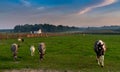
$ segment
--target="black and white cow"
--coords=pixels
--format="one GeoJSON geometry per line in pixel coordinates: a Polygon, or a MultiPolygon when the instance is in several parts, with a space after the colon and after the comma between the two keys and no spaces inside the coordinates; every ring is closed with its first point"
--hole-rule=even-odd
{"type": "Polygon", "coordinates": [[[12,50],[14,60],[18,59],[17,58],[17,54],[19,45],[18,45],[15,43],[14,42],[11,46],[11,52],[12,50]]]}
{"type": "Polygon", "coordinates": [[[44,59],[45,51],[46,51],[46,47],[44,42],[41,42],[38,47],[39,54],[40,56],[40,60],[44,59]]]}
{"type": "Polygon", "coordinates": [[[104,55],[106,50],[105,43],[101,40],[99,40],[95,42],[94,46],[94,50],[97,56],[96,59],[97,57],[98,65],[100,65],[102,68],[104,65],[104,55]]]}

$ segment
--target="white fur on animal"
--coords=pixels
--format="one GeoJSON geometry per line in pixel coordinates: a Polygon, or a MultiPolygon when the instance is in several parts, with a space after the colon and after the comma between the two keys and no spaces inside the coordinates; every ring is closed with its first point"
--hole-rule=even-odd
{"type": "Polygon", "coordinates": [[[22,38],[18,38],[18,42],[24,42],[24,39],[22,38]]]}
{"type": "Polygon", "coordinates": [[[102,40],[97,40],[99,41],[96,41],[94,46],[94,50],[96,54],[97,62],[98,60],[98,66],[99,64],[102,68],[104,65],[104,57],[106,49],[105,44],[102,40]]]}
{"type": "Polygon", "coordinates": [[[16,43],[13,43],[11,46],[11,52],[12,50],[14,60],[18,59],[17,58],[18,46],[16,43]]]}
{"type": "Polygon", "coordinates": [[[30,47],[31,56],[34,56],[35,48],[33,45],[30,47]]]}
{"type": "Polygon", "coordinates": [[[40,57],[40,60],[44,59],[45,52],[46,50],[45,43],[43,42],[39,44],[38,49],[40,57]]]}

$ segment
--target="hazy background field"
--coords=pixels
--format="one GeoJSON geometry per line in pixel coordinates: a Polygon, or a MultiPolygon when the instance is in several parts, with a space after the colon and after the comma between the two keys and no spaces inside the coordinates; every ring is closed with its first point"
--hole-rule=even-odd
{"type": "Polygon", "coordinates": [[[90,34],[88,35],[77,34],[75,35],[57,36],[45,37],[27,38],[23,38],[26,40],[22,43],[17,42],[17,39],[10,39],[4,40],[6,39],[0,40],[0,68],[1,72],[2,70],[11,69],[9,70],[16,69],[34,69],[51,70],[66,71],[70,71],[77,72],[75,71],[88,72],[119,72],[120,70],[120,35],[92,35],[90,34]],[[102,68],[98,66],[95,58],[95,54],[93,49],[94,43],[94,42],[99,39],[103,40],[106,44],[107,48],[107,51],[105,57],[105,66],[106,67],[102,68]],[[45,42],[46,44],[46,52],[45,59],[41,62],[40,60],[39,62],[39,57],[37,49],[38,43],[40,43],[41,42],[45,42]],[[20,47],[18,51],[18,58],[16,62],[14,62],[12,58],[12,54],[10,50],[10,47],[12,43],[16,43],[20,44],[20,47]],[[36,49],[35,54],[35,56],[31,57],[29,47],[30,49],[30,45],[35,45],[36,49]]]}

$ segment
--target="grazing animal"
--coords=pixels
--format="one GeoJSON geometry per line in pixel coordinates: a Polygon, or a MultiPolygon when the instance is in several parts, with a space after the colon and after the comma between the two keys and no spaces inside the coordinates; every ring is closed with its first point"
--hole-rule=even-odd
{"type": "Polygon", "coordinates": [[[18,59],[17,58],[17,54],[19,45],[18,45],[15,43],[14,42],[11,46],[11,52],[12,50],[14,60],[18,59]]]}
{"type": "Polygon", "coordinates": [[[33,45],[30,47],[31,56],[34,56],[35,48],[33,45]]]}
{"type": "Polygon", "coordinates": [[[97,56],[96,57],[96,58],[98,62],[98,66],[99,64],[102,68],[104,65],[104,55],[106,50],[105,43],[101,40],[97,40],[99,41],[96,41],[94,46],[94,50],[97,56]]]}
{"type": "Polygon", "coordinates": [[[40,60],[44,59],[45,51],[46,51],[46,47],[44,42],[43,42],[39,44],[38,49],[40,57],[40,60]]]}
{"type": "Polygon", "coordinates": [[[22,38],[18,38],[18,42],[24,42],[24,39],[22,38]]]}

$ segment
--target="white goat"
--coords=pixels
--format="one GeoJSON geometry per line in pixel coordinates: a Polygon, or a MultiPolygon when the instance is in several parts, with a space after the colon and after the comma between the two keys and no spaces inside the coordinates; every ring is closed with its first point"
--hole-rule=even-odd
{"type": "Polygon", "coordinates": [[[31,56],[34,56],[35,48],[33,45],[30,47],[31,56]]]}
{"type": "Polygon", "coordinates": [[[44,42],[41,42],[38,47],[39,54],[40,56],[40,60],[44,59],[45,51],[46,51],[46,47],[44,42]]]}

